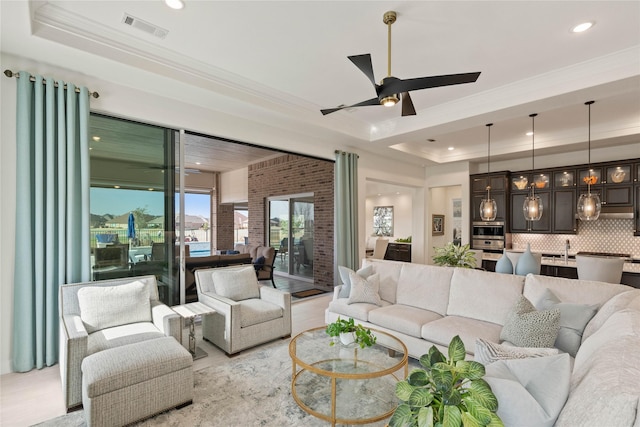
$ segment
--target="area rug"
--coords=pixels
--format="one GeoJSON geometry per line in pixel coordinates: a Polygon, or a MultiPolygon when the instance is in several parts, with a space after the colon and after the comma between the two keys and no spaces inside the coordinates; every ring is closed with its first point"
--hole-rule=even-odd
{"type": "MultiPolygon", "coordinates": [[[[296,404],[291,394],[291,379],[292,367],[288,349],[289,341],[281,340],[229,359],[227,363],[194,372],[194,400],[193,404],[177,410],[171,410],[136,424],[136,426],[170,426],[174,427],[191,426],[224,426],[228,427],[243,426],[296,426],[304,427],[326,426],[330,424],[306,413],[296,404]]],[[[61,416],[37,425],[41,427],[77,427],[86,426],[84,414],[82,410],[61,416]]],[[[386,422],[381,422],[370,426],[384,426],[386,422]]]]}
{"type": "Polygon", "coordinates": [[[307,289],[309,290],[305,290],[292,293],[292,296],[298,298],[306,298],[312,296],[320,295],[326,293],[327,291],[319,289],[307,289]]]}

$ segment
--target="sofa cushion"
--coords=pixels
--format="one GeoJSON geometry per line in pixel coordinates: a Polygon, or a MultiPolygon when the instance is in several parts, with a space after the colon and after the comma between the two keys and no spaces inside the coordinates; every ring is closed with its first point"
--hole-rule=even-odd
{"type": "Polygon", "coordinates": [[[446,314],[449,301],[449,297],[451,281],[454,270],[453,268],[415,264],[406,264],[401,270],[398,282],[396,302],[402,305],[415,307],[435,312],[443,316],[446,314]]]}
{"type": "Polygon", "coordinates": [[[344,266],[338,266],[338,270],[342,283],[342,287],[338,295],[339,298],[348,298],[350,294],[351,288],[351,281],[348,275],[353,272],[364,278],[366,278],[373,274],[373,267],[369,266],[362,268],[356,271],[344,266]]]}
{"type": "Polygon", "coordinates": [[[246,299],[239,302],[241,315],[241,327],[247,327],[283,317],[283,308],[275,304],[267,302],[258,298],[253,299],[246,299]]]}
{"type": "Polygon", "coordinates": [[[574,279],[570,279],[536,275],[530,274],[526,276],[523,295],[531,301],[539,301],[548,288],[562,301],[568,303],[591,304],[596,304],[601,305],[619,293],[634,289],[625,285],[610,284],[602,282],[574,279]]]}
{"type": "Polygon", "coordinates": [[[596,314],[586,327],[583,333],[582,340],[583,342],[603,325],[612,314],[632,305],[637,305],[637,310],[640,310],[640,289],[634,289],[616,295],[602,305],[596,314]]]}
{"type": "Polygon", "coordinates": [[[560,310],[558,309],[537,311],[531,302],[522,295],[507,316],[507,319],[500,334],[500,339],[510,342],[519,347],[552,347],[557,337],[560,326],[560,310]]]}
{"type": "Polygon", "coordinates": [[[551,290],[547,289],[542,298],[535,304],[536,308],[544,310],[558,308],[560,311],[560,328],[554,346],[559,349],[570,354],[574,358],[582,341],[582,335],[585,327],[597,312],[598,305],[592,305],[569,303],[562,302],[551,290]]]}
{"type": "Polygon", "coordinates": [[[78,290],[78,300],[81,318],[88,333],[92,333],[102,329],[138,322],[151,322],[151,312],[149,291],[144,283],[137,280],[127,284],[114,286],[86,286],[78,290]]]}
{"type": "Polygon", "coordinates": [[[216,294],[237,301],[253,298],[259,298],[260,294],[259,289],[260,285],[258,283],[254,268],[251,266],[238,268],[222,268],[213,270],[212,274],[212,278],[216,294]]]}
{"type": "Polygon", "coordinates": [[[452,315],[472,318],[502,325],[505,321],[507,315],[522,293],[524,281],[524,277],[515,275],[508,275],[471,269],[455,268],[451,281],[451,287],[447,315],[452,315]]]}
{"type": "Polygon", "coordinates": [[[571,393],[556,423],[557,427],[588,426],[637,426],[639,421],[637,413],[640,399],[640,370],[638,366],[638,354],[640,354],[640,310],[625,309],[611,315],[601,328],[583,342],[576,356],[571,383],[571,393]]]}
{"type": "Polygon", "coordinates": [[[402,269],[407,263],[391,261],[379,260],[369,258],[364,260],[363,267],[372,266],[374,273],[378,273],[380,277],[380,287],[379,294],[382,300],[392,303],[396,303],[397,286],[402,269]]]}
{"type": "Polygon", "coordinates": [[[510,346],[487,341],[483,339],[477,339],[475,345],[474,360],[485,365],[492,363],[499,360],[520,359],[535,357],[543,357],[558,354],[559,350],[556,348],[533,348],[510,346]]]}
{"type": "Polygon", "coordinates": [[[351,283],[351,290],[347,300],[348,304],[359,303],[368,303],[380,306],[381,304],[381,300],[379,294],[379,274],[373,274],[366,278],[364,278],[353,272],[348,275],[351,283]]]}
{"type": "Polygon", "coordinates": [[[464,344],[467,353],[473,355],[474,348],[476,339],[481,338],[486,340],[495,342],[499,341],[500,333],[502,326],[497,324],[481,321],[474,319],[457,316],[446,316],[446,317],[427,323],[422,326],[421,335],[423,339],[447,348],[449,344],[454,336],[459,335],[464,344]]]}
{"type": "Polygon", "coordinates": [[[93,354],[105,350],[143,341],[166,336],[158,330],[152,322],[143,322],[141,323],[134,323],[123,325],[113,327],[97,331],[88,335],[87,342],[87,354],[93,354]]]}
{"type": "Polygon", "coordinates": [[[374,325],[379,326],[403,333],[412,336],[420,338],[421,334],[422,326],[426,323],[443,318],[440,314],[434,312],[400,304],[395,304],[370,311],[368,321],[374,325]]]}
{"type": "MultiPolygon", "coordinates": [[[[378,305],[365,303],[358,303],[348,304],[348,298],[340,298],[330,302],[328,309],[331,312],[344,317],[351,317],[363,321],[368,321],[369,313],[373,310],[381,308],[378,305]]],[[[383,307],[391,305],[389,302],[382,300],[381,303],[383,307]]]]}
{"type": "Polygon", "coordinates": [[[530,427],[549,427],[553,426],[566,401],[570,386],[570,358],[568,354],[559,355],[536,358],[501,360],[486,366],[484,380],[489,384],[499,403],[497,414],[506,426],[530,427]]]}

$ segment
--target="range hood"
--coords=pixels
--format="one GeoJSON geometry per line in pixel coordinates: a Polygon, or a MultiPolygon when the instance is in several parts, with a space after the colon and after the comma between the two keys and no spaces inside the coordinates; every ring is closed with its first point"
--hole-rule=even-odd
{"type": "MultiPolygon", "coordinates": [[[[634,219],[633,207],[622,207],[606,206],[606,205],[601,207],[601,212],[598,219],[634,219]]],[[[576,219],[579,219],[578,215],[576,213],[576,219]]]]}

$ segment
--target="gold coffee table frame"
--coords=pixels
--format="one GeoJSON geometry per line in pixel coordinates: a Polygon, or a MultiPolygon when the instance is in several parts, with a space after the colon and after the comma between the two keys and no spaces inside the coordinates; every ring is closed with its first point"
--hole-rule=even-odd
{"type": "MultiPolygon", "coordinates": [[[[353,344],[347,347],[348,351],[353,351],[354,358],[335,357],[336,350],[328,344],[334,339],[325,334],[326,327],[320,327],[305,331],[295,336],[289,344],[289,353],[292,360],[292,395],[297,404],[306,412],[316,417],[330,422],[332,426],[338,424],[366,424],[379,421],[391,416],[396,407],[381,414],[375,414],[370,417],[358,419],[338,418],[336,411],[336,385],[338,379],[349,380],[365,380],[383,377],[389,375],[398,381],[400,380],[395,373],[404,367],[404,380],[408,375],[408,360],[407,349],[403,342],[392,335],[375,329],[371,329],[377,338],[378,343],[372,347],[362,349],[353,344]],[[305,371],[314,373],[321,376],[330,378],[331,390],[330,414],[322,413],[310,407],[298,394],[296,384],[299,377],[305,371]],[[359,364],[372,368],[370,372],[346,372],[330,370],[318,367],[322,364],[334,365],[353,361],[354,368],[359,364]],[[298,354],[298,343],[304,339],[317,351],[313,353],[313,360],[302,360],[301,356],[307,358],[298,354]],[[386,367],[362,357],[367,352],[374,352],[377,357],[385,359],[381,352],[389,353],[385,361],[391,362],[386,367]],[[392,354],[397,350],[392,349],[399,349],[403,354],[402,358],[396,361],[392,354]]],[[[395,401],[395,387],[389,389],[389,401],[395,401]]],[[[357,395],[352,395],[350,399],[354,405],[358,405],[357,395]]],[[[340,348],[339,340],[334,346],[340,348]]]]}

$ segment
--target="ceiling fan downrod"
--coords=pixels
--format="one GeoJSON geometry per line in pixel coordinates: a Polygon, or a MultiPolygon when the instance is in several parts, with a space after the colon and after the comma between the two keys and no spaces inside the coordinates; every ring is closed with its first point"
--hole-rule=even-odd
{"type": "Polygon", "coordinates": [[[394,22],[396,22],[397,16],[396,11],[387,11],[383,16],[383,21],[388,27],[388,77],[391,77],[391,27],[394,22]]]}

